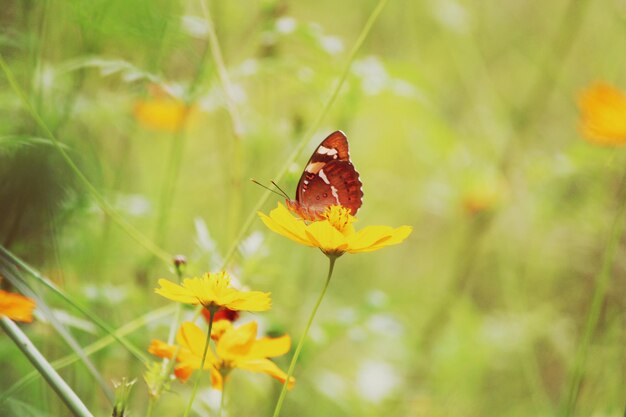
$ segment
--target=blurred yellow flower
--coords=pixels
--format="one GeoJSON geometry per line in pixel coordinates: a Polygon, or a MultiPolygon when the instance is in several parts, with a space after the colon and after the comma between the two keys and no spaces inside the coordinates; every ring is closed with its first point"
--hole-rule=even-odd
{"type": "Polygon", "coordinates": [[[621,145],[626,143],[626,94],[606,83],[599,82],[586,89],[580,96],[579,101],[579,105],[581,112],[581,129],[583,134],[587,140],[593,143],[604,145],[621,145]]]}
{"type": "Polygon", "coordinates": [[[498,207],[506,197],[507,191],[506,182],[492,179],[490,180],[475,181],[469,185],[463,194],[462,199],[463,209],[470,214],[475,214],[490,211],[498,207]]]}
{"type": "Polygon", "coordinates": [[[159,279],[160,288],[155,289],[156,293],[171,300],[187,304],[201,305],[210,310],[216,310],[220,308],[227,308],[234,311],[264,311],[270,309],[271,305],[270,293],[255,291],[240,291],[230,286],[231,280],[227,272],[223,271],[218,273],[208,273],[201,277],[185,278],[180,286],[165,279],[159,279]]]}
{"type": "Polygon", "coordinates": [[[134,115],[137,120],[143,127],[154,130],[168,132],[176,132],[182,128],[191,109],[184,101],[167,96],[159,95],[159,96],[143,100],[136,101],[134,107],[134,115]]]}
{"type": "MultiPolygon", "coordinates": [[[[233,369],[237,368],[253,372],[265,373],[284,383],[287,375],[273,362],[267,358],[280,356],[288,352],[291,346],[291,338],[287,335],[276,338],[266,338],[256,339],[257,333],[257,322],[251,322],[236,328],[229,326],[216,340],[216,352],[207,351],[204,370],[211,370],[212,384],[215,389],[222,389],[224,376],[233,369]]],[[[179,348],[154,339],[149,348],[149,352],[160,357],[172,358],[177,349],[179,349],[176,359],[175,375],[182,381],[187,380],[193,371],[199,369],[207,335],[196,325],[190,322],[184,322],[177,335],[177,341],[179,348]]],[[[291,377],[289,387],[293,386],[295,379],[291,377]]]]}
{"type": "Polygon", "coordinates": [[[0,290],[0,316],[6,316],[11,320],[31,323],[33,318],[32,313],[36,305],[36,304],[33,300],[20,294],[8,292],[0,290]]]}
{"type": "Polygon", "coordinates": [[[334,205],[327,208],[322,214],[320,220],[306,221],[293,215],[286,207],[279,203],[276,209],[272,210],[268,216],[259,212],[261,219],[268,228],[275,232],[303,245],[320,248],[327,255],[337,257],[346,252],[355,253],[374,251],[390,245],[401,243],[412,231],[411,226],[403,226],[396,228],[385,226],[368,226],[357,232],[352,224],[358,219],[350,214],[350,210],[342,206],[334,205]]]}

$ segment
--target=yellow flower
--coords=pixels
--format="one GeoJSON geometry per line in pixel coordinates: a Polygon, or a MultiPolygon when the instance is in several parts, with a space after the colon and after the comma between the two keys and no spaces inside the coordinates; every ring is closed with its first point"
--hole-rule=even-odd
{"type": "Polygon", "coordinates": [[[462,204],[465,211],[469,214],[473,215],[491,211],[498,207],[505,199],[507,194],[507,183],[496,178],[485,178],[472,181],[467,186],[462,196],[462,204]]]}
{"type": "Polygon", "coordinates": [[[412,231],[411,226],[403,226],[396,228],[385,226],[368,226],[357,232],[352,223],[358,220],[350,214],[350,210],[344,207],[335,205],[327,208],[321,215],[322,219],[308,222],[298,217],[294,217],[286,207],[279,203],[276,209],[272,210],[268,216],[259,212],[260,217],[267,227],[273,231],[303,245],[320,248],[326,254],[330,256],[341,256],[344,252],[353,253],[368,252],[377,250],[390,245],[401,243],[412,231]]]}
{"type": "MultiPolygon", "coordinates": [[[[171,359],[176,355],[176,360],[177,364],[174,369],[174,373],[178,379],[184,382],[189,378],[194,370],[198,370],[202,362],[202,357],[206,340],[206,334],[194,324],[190,322],[185,322],[181,326],[176,336],[177,346],[168,344],[159,340],[153,340],[148,348],[148,352],[159,357],[171,359]]],[[[216,358],[209,348],[206,353],[206,357],[203,369],[211,372],[212,386],[221,384],[221,375],[215,366],[216,358]]]]}
{"type": "Polygon", "coordinates": [[[32,313],[36,305],[33,300],[20,294],[12,293],[0,290],[0,316],[6,316],[12,320],[23,322],[32,322],[32,313]]]}
{"type": "Polygon", "coordinates": [[[208,273],[201,277],[185,278],[180,286],[165,279],[159,279],[160,288],[155,289],[156,293],[171,300],[187,304],[201,305],[210,310],[216,310],[220,308],[226,308],[236,311],[264,311],[270,309],[271,305],[270,293],[255,291],[244,292],[231,287],[228,272],[223,271],[218,273],[208,273]]]}
{"type": "MultiPolygon", "coordinates": [[[[211,370],[212,384],[215,389],[223,389],[223,376],[228,374],[231,370],[237,368],[254,372],[265,373],[284,383],[287,375],[273,362],[267,358],[283,355],[289,351],[292,342],[288,335],[276,338],[266,338],[256,339],[257,331],[257,322],[251,322],[237,328],[231,327],[227,328],[216,341],[216,352],[207,351],[204,370],[211,370]]],[[[149,352],[160,357],[172,358],[177,349],[179,349],[176,359],[175,375],[182,381],[187,380],[193,371],[199,369],[206,340],[206,335],[196,324],[189,322],[184,322],[177,335],[178,347],[156,340],[150,345],[149,352]]],[[[293,386],[295,379],[291,377],[289,387],[293,386]]]]}
{"type": "Polygon", "coordinates": [[[174,133],[180,130],[184,125],[193,108],[188,105],[183,101],[177,98],[171,96],[159,86],[152,85],[149,89],[151,97],[144,100],[139,100],[135,102],[134,109],[134,115],[136,119],[143,127],[154,130],[174,133]]]}
{"type": "Polygon", "coordinates": [[[580,127],[585,138],[594,143],[604,145],[621,145],[626,143],[626,94],[623,92],[605,83],[596,83],[583,92],[580,96],[579,101],[579,105],[581,112],[581,122],[580,127]]]}

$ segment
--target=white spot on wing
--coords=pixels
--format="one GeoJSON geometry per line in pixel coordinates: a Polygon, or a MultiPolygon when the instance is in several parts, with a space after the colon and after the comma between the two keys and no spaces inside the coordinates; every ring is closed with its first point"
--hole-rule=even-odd
{"type": "Polygon", "coordinates": [[[305,169],[306,172],[314,174],[317,174],[320,169],[327,163],[323,162],[311,162],[313,163],[309,163],[305,169]]]}
{"type": "Polygon", "coordinates": [[[332,156],[337,154],[337,149],[331,148],[327,148],[321,145],[320,145],[317,151],[319,154],[332,156]]]}
{"type": "Polygon", "coordinates": [[[336,200],[336,203],[338,204],[340,203],[339,199],[338,192],[337,188],[331,185],[331,192],[333,196],[336,200]]]}
{"type": "Polygon", "coordinates": [[[327,177],[322,168],[318,173],[318,175],[326,184],[330,185],[330,182],[327,177]]]}

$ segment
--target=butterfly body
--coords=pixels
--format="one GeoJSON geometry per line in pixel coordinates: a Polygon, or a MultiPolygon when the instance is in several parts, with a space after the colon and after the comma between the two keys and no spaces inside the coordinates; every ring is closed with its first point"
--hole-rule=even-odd
{"type": "Polygon", "coordinates": [[[332,205],[340,205],[349,209],[354,216],[362,204],[363,191],[359,175],[350,159],[347,137],[340,131],[335,131],[325,138],[316,149],[309,160],[299,181],[296,190],[296,199],[287,201],[288,206],[298,213],[304,218],[309,219],[319,218],[326,208],[332,205]]]}

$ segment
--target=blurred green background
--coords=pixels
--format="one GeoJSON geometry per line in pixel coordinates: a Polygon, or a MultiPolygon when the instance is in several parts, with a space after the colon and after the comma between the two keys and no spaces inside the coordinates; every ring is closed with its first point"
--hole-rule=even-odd
{"type": "MultiPolygon", "coordinates": [[[[351,64],[344,87],[324,118],[317,122],[377,1],[365,0],[301,2],[291,1],[207,1],[232,89],[226,95],[208,41],[208,25],[201,1],[146,0],[4,0],[0,14],[0,52],[29,102],[84,174],[121,217],[170,254],[185,254],[190,275],[219,269],[231,248],[237,248],[227,267],[243,286],[272,292],[273,310],[243,318],[259,320],[264,331],[299,336],[324,280],[327,264],[323,254],[270,233],[257,218],[239,239],[243,225],[265,193],[248,179],[269,183],[283,168],[289,171],[278,183],[292,195],[309,153],[328,133],[341,128],[349,137],[352,157],[365,188],[359,224],[413,225],[414,232],[404,244],[374,253],[342,256],[296,371],[297,387],[287,396],[283,416],[563,416],[574,365],[614,218],[624,197],[618,190],[626,159],[623,151],[596,147],[584,141],[578,131],[577,95],[594,80],[605,80],[626,89],[626,4],[622,1],[389,1],[351,64]],[[172,116],[184,103],[191,109],[182,125],[172,116]],[[306,145],[292,165],[285,162],[303,140],[306,145]],[[171,116],[176,127],[161,122],[171,116]]],[[[141,246],[102,211],[20,100],[4,75],[0,79],[0,244],[38,269],[115,329],[169,303],[152,292],[158,278],[175,279],[170,267],[141,246]]],[[[573,416],[622,417],[626,395],[625,272],[622,238],[589,352],[573,416]]],[[[6,335],[0,335],[0,362],[2,369],[0,414],[8,416],[62,416],[68,411],[40,377],[16,389],[13,385],[33,369],[6,335]]],[[[281,385],[267,376],[234,371],[228,392],[226,416],[270,416],[281,385]]],[[[91,357],[103,379],[138,378],[131,400],[132,415],[144,415],[148,396],[142,377],[145,367],[115,342],[91,357]]],[[[25,278],[83,346],[106,335],[53,293],[25,278]]],[[[83,365],[76,363],[59,371],[96,415],[110,415],[112,407],[83,365]]],[[[73,353],[40,312],[35,323],[22,327],[50,361],[73,353]]],[[[143,351],[153,338],[166,339],[171,317],[163,317],[133,331],[128,338],[143,351]]],[[[157,404],[154,416],[179,414],[192,387],[175,383],[157,404]]],[[[196,405],[198,415],[210,415],[217,395],[204,386],[196,405]]],[[[274,195],[261,207],[265,213],[276,205],[274,195]]],[[[286,370],[288,356],[276,360],[286,370]]]]}

